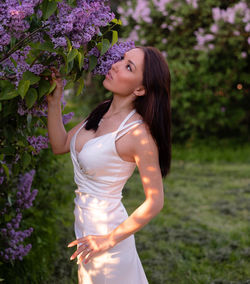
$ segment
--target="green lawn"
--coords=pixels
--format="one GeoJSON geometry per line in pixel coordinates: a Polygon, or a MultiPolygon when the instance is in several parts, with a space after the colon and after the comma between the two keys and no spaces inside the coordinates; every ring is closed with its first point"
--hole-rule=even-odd
{"type": "MultiPolygon", "coordinates": [[[[139,232],[135,236],[138,251],[150,284],[176,284],[206,283],[229,284],[250,283],[250,165],[249,160],[250,146],[235,148],[231,146],[225,147],[215,147],[200,145],[196,147],[185,148],[178,146],[173,146],[173,159],[171,172],[164,182],[165,188],[165,205],[161,213],[139,232]]],[[[129,214],[145,199],[139,175],[136,171],[124,189],[123,202],[129,214]]],[[[68,261],[71,251],[63,254],[56,265],[55,275],[56,283],[77,283],[75,265],[68,261]]],[[[73,188],[70,174],[71,166],[69,156],[65,155],[62,159],[63,165],[62,172],[67,172],[68,179],[63,183],[66,189],[67,182],[71,183],[69,188],[73,188]]],[[[73,224],[71,227],[70,222],[73,218],[73,204],[66,209],[69,215],[67,238],[62,240],[62,245],[72,237],[73,224]]]]}

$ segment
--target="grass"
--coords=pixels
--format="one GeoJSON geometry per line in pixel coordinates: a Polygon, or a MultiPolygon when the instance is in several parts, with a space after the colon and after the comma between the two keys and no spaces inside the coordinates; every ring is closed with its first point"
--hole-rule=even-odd
{"type": "MultiPolygon", "coordinates": [[[[222,144],[216,147],[200,143],[194,147],[173,145],[173,161],[170,175],[164,180],[165,192],[165,206],[159,215],[140,231],[135,234],[137,249],[146,274],[150,284],[198,284],[245,284],[250,283],[250,189],[250,165],[249,161],[250,147],[246,145],[239,147],[222,144]]],[[[123,202],[129,214],[144,201],[144,195],[139,175],[137,170],[124,188],[123,196],[123,202]]],[[[59,258],[56,266],[54,278],[58,280],[49,283],[77,283],[75,264],[70,263],[68,259],[70,254],[63,253],[63,257],[59,258]]],[[[68,175],[67,180],[64,179],[64,187],[72,189],[73,177],[68,173],[72,170],[69,156],[65,155],[62,159],[64,176],[68,175]]],[[[73,204],[66,209],[73,222],[73,204]]],[[[70,222],[67,222],[68,228],[66,234],[72,236],[73,224],[69,226],[70,222]]],[[[69,241],[66,237],[62,242],[69,241]]]]}

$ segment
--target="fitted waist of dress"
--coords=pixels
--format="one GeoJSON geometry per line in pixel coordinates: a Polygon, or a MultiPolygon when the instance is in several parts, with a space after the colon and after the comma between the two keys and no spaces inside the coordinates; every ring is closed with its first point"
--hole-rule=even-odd
{"type": "Polygon", "coordinates": [[[96,198],[102,200],[107,200],[111,201],[113,200],[115,201],[120,200],[122,199],[122,195],[121,193],[115,194],[111,194],[103,192],[102,193],[96,192],[92,192],[94,191],[90,190],[86,187],[87,188],[78,187],[75,191],[76,194],[82,194],[90,196],[94,198],[96,198]]]}
{"type": "Polygon", "coordinates": [[[76,196],[74,199],[74,203],[81,208],[84,209],[96,210],[100,212],[106,213],[111,211],[122,206],[121,198],[109,198],[101,196],[94,195],[86,192],[80,191],[79,189],[75,190],[76,196]]]}

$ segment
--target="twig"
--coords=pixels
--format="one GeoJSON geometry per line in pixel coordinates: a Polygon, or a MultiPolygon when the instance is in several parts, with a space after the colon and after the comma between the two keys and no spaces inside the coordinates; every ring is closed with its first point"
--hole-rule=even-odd
{"type": "Polygon", "coordinates": [[[0,59],[0,64],[8,58],[12,54],[24,43],[27,44],[27,42],[25,43],[25,41],[30,40],[33,36],[34,35],[39,31],[43,29],[49,25],[48,23],[47,25],[46,25],[35,30],[29,35],[17,43],[8,53],[3,56],[4,57],[0,59]]]}

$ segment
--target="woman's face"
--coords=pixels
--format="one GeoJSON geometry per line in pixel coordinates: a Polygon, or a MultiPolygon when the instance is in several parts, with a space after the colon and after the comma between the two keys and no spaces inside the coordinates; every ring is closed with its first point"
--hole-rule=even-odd
{"type": "Polygon", "coordinates": [[[144,52],[139,48],[134,48],[125,53],[123,58],[119,61],[112,65],[103,82],[104,87],[115,94],[125,96],[133,94],[138,92],[136,91],[144,87],[142,86],[143,78],[144,52]]]}

